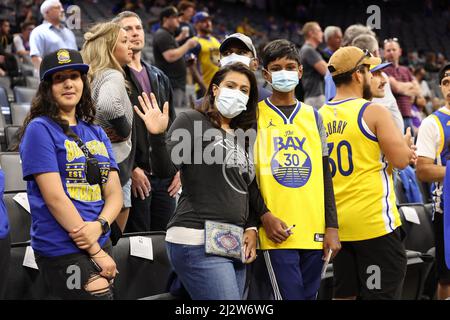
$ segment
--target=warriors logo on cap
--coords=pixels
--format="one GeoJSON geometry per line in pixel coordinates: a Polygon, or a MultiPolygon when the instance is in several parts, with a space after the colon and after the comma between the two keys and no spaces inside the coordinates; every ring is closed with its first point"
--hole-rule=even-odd
{"type": "Polygon", "coordinates": [[[69,63],[71,62],[71,58],[69,52],[67,50],[63,49],[62,49],[57,52],[57,59],[59,64],[64,64],[69,63]]]}

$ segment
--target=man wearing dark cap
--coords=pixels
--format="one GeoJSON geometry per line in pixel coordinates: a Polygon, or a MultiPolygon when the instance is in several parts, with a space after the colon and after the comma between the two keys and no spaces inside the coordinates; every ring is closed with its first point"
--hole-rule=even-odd
{"type": "Polygon", "coordinates": [[[211,35],[213,30],[212,22],[212,18],[206,11],[200,11],[194,15],[192,20],[197,32],[197,36],[191,39],[198,40],[198,45],[191,51],[197,58],[197,65],[192,67],[192,71],[195,79],[199,86],[197,93],[197,97],[203,96],[203,94],[208,87],[214,75],[219,69],[219,62],[220,56],[219,51],[220,43],[216,38],[211,35]]]}
{"type": "MultiPolygon", "coordinates": [[[[220,68],[231,63],[240,62],[248,66],[253,72],[257,72],[259,64],[256,49],[253,44],[251,38],[241,33],[235,33],[226,37],[221,44],[219,49],[220,53],[220,68]]],[[[262,85],[258,85],[258,101],[261,101],[270,96],[271,92],[263,87],[262,85]]]]}
{"type": "Polygon", "coordinates": [[[191,49],[197,45],[197,41],[193,39],[189,39],[181,46],[179,46],[174,36],[175,33],[179,26],[179,15],[178,11],[175,7],[171,6],[163,9],[160,14],[160,18],[161,28],[155,32],[153,42],[155,62],[155,66],[162,70],[167,75],[170,80],[173,91],[173,108],[182,108],[185,94],[186,80],[186,67],[184,55],[191,49]]]}
{"type": "Polygon", "coordinates": [[[330,165],[339,223],[339,233],[342,249],[333,261],[334,271],[334,299],[400,299],[407,261],[401,233],[401,220],[397,209],[392,176],[393,168],[403,169],[416,157],[412,145],[410,129],[404,137],[396,127],[391,115],[385,107],[379,104],[370,102],[372,97],[371,84],[373,73],[369,72],[370,67],[381,64],[381,59],[372,56],[368,50],[364,51],[356,47],[350,46],[338,49],[329,60],[328,67],[336,87],[336,96],[318,111],[322,115],[326,131],[330,165]]]}
{"type": "Polygon", "coordinates": [[[450,153],[449,145],[450,143],[450,126],[448,126],[450,119],[450,63],[443,67],[439,73],[439,85],[446,104],[422,121],[418,135],[417,142],[417,152],[418,156],[417,167],[417,174],[420,180],[425,182],[434,183],[435,187],[433,191],[434,228],[436,245],[436,262],[438,277],[438,283],[437,298],[443,300],[450,297],[450,270],[445,263],[444,244],[444,221],[443,214],[444,208],[443,203],[444,197],[443,186],[443,182],[446,172],[446,163],[450,153]]]}

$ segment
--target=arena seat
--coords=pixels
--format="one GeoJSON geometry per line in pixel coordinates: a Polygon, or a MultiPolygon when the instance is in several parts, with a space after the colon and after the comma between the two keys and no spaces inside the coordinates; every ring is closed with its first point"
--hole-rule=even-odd
{"type": "Polygon", "coordinates": [[[17,145],[19,141],[18,138],[18,130],[19,130],[21,126],[17,125],[8,125],[5,129],[5,135],[7,151],[13,151],[12,148],[16,145],[17,145]]]}
{"type": "Polygon", "coordinates": [[[37,89],[38,89],[40,82],[41,81],[37,78],[33,76],[26,76],[26,80],[27,86],[28,88],[37,89]]]}
{"type": "Polygon", "coordinates": [[[0,106],[2,109],[3,110],[4,108],[9,109],[10,105],[9,103],[7,90],[2,86],[0,86],[0,106]]]}
{"type": "Polygon", "coordinates": [[[397,205],[400,205],[408,202],[407,199],[405,192],[405,190],[402,182],[398,175],[397,175],[394,180],[394,187],[396,198],[397,205]]]}
{"type": "Polygon", "coordinates": [[[120,300],[131,300],[145,298],[151,300],[153,296],[160,295],[161,299],[166,298],[167,288],[167,284],[171,268],[166,252],[165,239],[165,231],[158,232],[148,232],[124,234],[123,236],[113,248],[112,256],[116,263],[119,273],[114,282],[114,298],[120,300]],[[130,237],[139,236],[152,238],[153,256],[153,261],[130,255],[130,237]]]}
{"type": "Polygon", "coordinates": [[[28,242],[12,244],[11,249],[11,255],[6,294],[6,300],[40,300],[47,299],[49,296],[48,290],[46,286],[43,278],[38,270],[23,266],[24,257],[25,257],[26,248],[30,245],[28,242]]]}
{"type": "Polygon", "coordinates": [[[12,103],[11,106],[11,114],[12,124],[21,126],[29,112],[31,107],[30,103],[12,103]]]}
{"type": "Polygon", "coordinates": [[[18,152],[0,152],[0,166],[4,172],[5,176],[5,192],[13,192],[13,191],[17,192],[26,190],[26,183],[23,179],[20,157],[18,152]]]}
{"type": "MultiPolygon", "coordinates": [[[[5,88],[1,86],[0,87],[0,143],[5,147],[6,147],[6,141],[4,131],[5,126],[6,128],[6,122],[4,114],[9,114],[10,112],[10,104],[8,98],[8,94],[5,88]]],[[[6,148],[2,148],[2,150],[6,149],[6,148]]]]}
{"type": "Polygon", "coordinates": [[[424,205],[420,204],[404,204],[399,207],[399,211],[402,222],[402,227],[406,234],[405,243],[405,249],[410,250],[417,251],[423,253],[427,253],[434,245],[434,234],[432,222],[431,218],[427,212],[424,205]],[[406,220],[404,212],[405,208],[409,208],[414,209],[418,217],[420,224],[417,224],[406,220]]]}
{"type": "Polygon", "coordinates": [[[429,210],[431,204],[427,204],[427,208],[422,204],[408,204],[400,206],[399,211],[402,222],[402,227],[406,234],[404,241],[406,250],[409,250],[422,253],[420,257],[425,264],[418,269],[413,268],[411,272],[406,275],[410,277],[412,271],[413,275],[421,284],[416,293],[412,294],[409,289],[410,294],[406,295],[409,299],[422,299],[424,287],[431,287],[430,282],[433,282],[433,275],[431,274],[434,267],[434,255],[430,253],[433,251],[435,244],[432,218],[428,210],[429,210]],[[414,209],[419,220],[420,224],[415,223],[407,220],[405,216],[405,208],[409,208],[414,209]]]}
{"type": "Polygon", "coordinates": [[[14,101],[17,103],[31,103],[32,100],[35,95],[37,90],[36,89],[18,86],[15,86],[13,90],[14,92],[14,101]]]}
{"type": "Polygon", "coordinates": [[[432,265],[433,258],[427,255],[420,252],[415,251],[407,250],[407,270],[403,286],[402,295],[402,300],[418,300],[422,298],[425,282],[430,272],[432,265]]]}
{"type": "Polygon", "coordinates": [[[11,193],[5,193],[3,198],[8,214],[10,230],[11,243],[16,243],[25,242],[30,240],[31,216],[24,208],[13,199],[17,192],[11,193]]]}

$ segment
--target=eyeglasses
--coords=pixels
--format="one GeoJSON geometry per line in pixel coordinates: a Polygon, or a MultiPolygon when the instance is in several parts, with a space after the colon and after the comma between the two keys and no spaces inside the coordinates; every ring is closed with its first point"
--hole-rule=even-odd
{"type": "Polygon", "coordinates": [[[393,38],[388,38],[384,40],[384,44],[391,42],[395,42],[399,43],[399,39],[395,37],[393,38]]]}

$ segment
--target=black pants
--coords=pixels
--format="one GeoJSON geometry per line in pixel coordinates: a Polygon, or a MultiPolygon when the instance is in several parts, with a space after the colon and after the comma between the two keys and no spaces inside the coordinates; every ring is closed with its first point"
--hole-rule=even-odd
{"type": "Polygon", "coordinates": [[[357,241],[345,241],[341,242],[342,248],[333,261],[334,273],[334,298],[344,298],[354,296],[364,300],[401,299],[402,288],[407,266],[407,259],[404,246],[402,241],[403,234],[400,226],[394,231],[383,236],[367,240],[357,241]]]}
{"type": "Polygon", "coordinates": [[[0,239],[0,300],[3,300],[5,296],[6,291],[8,282],[8,278],[10,258],[10,238],[9,234],[6,238],[2,239],[0,239]]]}
{"type": "Polygon", "coordinates": [[[152,189],[149,196],[143,200],[139,196],[135,198],[132,193],[131,197],[132,205],[125,231],[127,233],[134,232],[157,231],[165,230],[169,221],[175,210],[176,204],[176,200],[170,196],[167,190],[172,182],[172,178],[166,179],[161,179],[155,176],[147,176],[150,181],[152,189]]]}
{"type": "MultiPolygon", "coordinates": [[[[99,268],[86,253],[79,253],[71,254],[55,257],[44,257],[35,253],[36,258],[36,262],[43,277],[46,285],[50,291],[51,299],[74,300],[110,300],[114,299],[111,286],[107,292],[100,294],[91,294],[85,290],[85,286],[91,278],[96,277],[100,274],[99,268]]],[[[112,246],[109,240],[102,249],[110,255],[112,246]]]]}

